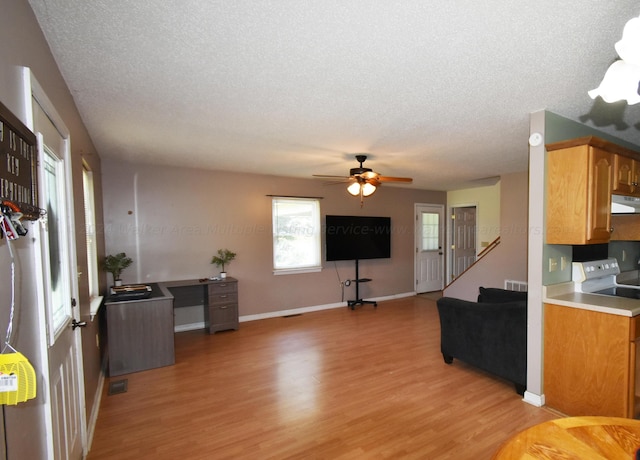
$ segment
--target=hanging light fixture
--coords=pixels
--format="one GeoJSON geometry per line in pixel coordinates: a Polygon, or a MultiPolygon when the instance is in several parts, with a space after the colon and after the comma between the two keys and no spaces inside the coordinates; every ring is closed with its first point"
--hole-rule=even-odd
{"type": "Polygon", "coordinates": [[[353,196],[357,196],[361,194],[365,197],[372,195],[376,190],[376,186],[370,183],[366,182],[362,183],[358,182],[354,182],[347,187],[347,191],[353,196]]]}
{"type": "Polygon", "coordinates": [[[351,195],[360,197],[360,204],[362,208],[364,201],[364,197],[367,197],[373,194],[377,189],[376,185],[369,182],[365,179],[359,176],[356,181],[351,184],[347,187],[347,190],[351,195]]]}
{"type": "Polygon", "coordinates": [[[640,87],[640,45],[640,17],[636,17],[628,21],[623,30],[622,39],[615,44],[615,48],[620,58],[610,66],[598,88],[588,92],[589,96],[593,99],[599,96],[606,102],[610,103],[620,101],[625,99],[630,106],[640,102],[639,85],[640,87]]]}

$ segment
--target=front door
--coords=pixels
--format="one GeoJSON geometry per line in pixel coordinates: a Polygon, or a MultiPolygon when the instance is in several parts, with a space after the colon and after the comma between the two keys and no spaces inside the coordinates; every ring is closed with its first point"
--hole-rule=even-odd
{"type": "Polygon", "coordinates": [[[79,317],[77,275],[74,239],[74,228],[69,139],[68,132],[45,96],[41,94],[33,98],[33,128],[38,139],[39,189],[40,206],[47,211],[39,235],[41,252],[42,272],[39,295],[45,307],[48,368],[47,409],[48,416],[47,430],[51,440],[49,447],[50,457],[56,459],[82,459],[85,448],[85,413],[80,329],[76,330],[72,325],[73,319],[79,317]]]}
{"type": "Polygon", "coordinates": [[[418,204],[416,207],[416,255],[415,259],[416,289],[416,293],[438,291],[443,289],[444,281],[444,260],[442,248],[442,242],[444,231],[444,218],[443,220],[444,208],[442,205],[428,205],[418,204]]]}
{"type": "Polygon", "coordinates": [[[466,206],[464,207],[456,207],[452,209],[452,238],[453,242],[452,249],[452,272],[451,281],[458,277],[469,267],[476,261],[476,206],[466,206]]]}

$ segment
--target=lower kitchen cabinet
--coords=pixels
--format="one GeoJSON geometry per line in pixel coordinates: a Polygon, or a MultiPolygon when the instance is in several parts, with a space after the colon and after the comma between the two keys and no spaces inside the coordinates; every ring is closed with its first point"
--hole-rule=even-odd
{"type": "Polygon", "coordinates": [[[593,415],[634,418],[638,415],[636,390],[637,346],[640,335],[640,316],[631,317],[545,303],[544,318],[544,392],[547,406],[570,416],[593,415]]]}

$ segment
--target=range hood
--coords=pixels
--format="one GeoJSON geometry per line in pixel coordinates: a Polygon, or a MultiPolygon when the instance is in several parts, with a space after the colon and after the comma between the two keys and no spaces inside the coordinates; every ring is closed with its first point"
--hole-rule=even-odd
{"type": "Polygon", "coordinates": [[[640,197],[635,197],[619,195],[612,195],[612,205],[611,210],[612,214],[640,214],[640,197]]]}

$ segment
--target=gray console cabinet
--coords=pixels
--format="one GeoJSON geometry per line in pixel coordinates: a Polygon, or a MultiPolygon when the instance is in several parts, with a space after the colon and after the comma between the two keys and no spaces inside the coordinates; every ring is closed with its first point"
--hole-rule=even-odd
{"type": "Polygon", "coordinates": [[[115,376],[175,364],[173,297],[164,287],[160,286],[161,296],[154,296],[148,299],[113,302],[105,302],[107,321],[109,376],[115,376]]]}

